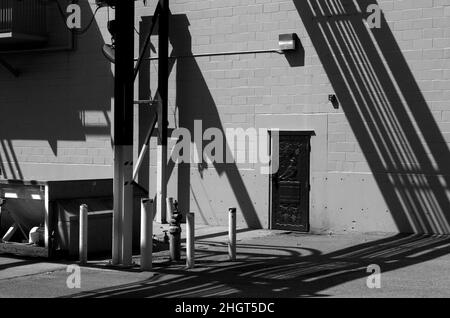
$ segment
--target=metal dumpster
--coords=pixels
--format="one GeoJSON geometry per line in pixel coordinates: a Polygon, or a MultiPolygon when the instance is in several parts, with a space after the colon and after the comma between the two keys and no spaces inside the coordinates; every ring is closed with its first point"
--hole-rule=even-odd
{"type": "MultiPolygon", "coordinates": [[[[113,183],[112,179],[94,180],[48,181],[44,182],[26,181],[0,180],[0,198],[3,202],[0,215],[0,240],[14,224],[20,224],[20,227],[8,242],[0,242],[0,253],[10,253],[19,255],[45,257],[77,257],[78,253],[79,215],[79,206],[86,203],[89,209],[88,218],[88,253],[93,254],[104,254],[111,253],[112,235],[113,183]],[[42,244],[30,244],[28,234],[33,227],[43,227],[43,237],[42,244]]],[[[147,195],[141,188],[135,186],[134,191],[133,240],[133,248],[138,249],[139,245],[140,199],[147,195]]]]}

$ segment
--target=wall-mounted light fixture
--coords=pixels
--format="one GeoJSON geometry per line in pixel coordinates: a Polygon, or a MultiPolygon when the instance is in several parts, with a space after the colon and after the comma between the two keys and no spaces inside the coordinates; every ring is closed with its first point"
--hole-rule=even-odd
{"type": "Polygon", "coordinates": [[[278,41],[279,47],[279,53],[283,53],[287,51],[295,51],[297,48],[297,44],[299,40],[297,34],[295,33],[290,33],[288,34],[280,34],[279,37],[279,43],[278,41]]]}
{"type": "Polygon", "coordinates": [[[336,96],[337,95],[331,94],[330,94],[328,98],[328,99],[332,104],[334,109],[338,109],[339,107],[339,102],[336,96]]]}
{"type": "Polygon", "coordinates": [[[103,55],[112,63],[114,64],[115,62],[115,50],[114,45],[110,44],[104,44],[102,48],[103,55]]]}
{"type": "Polygon", "coordinates": [[[111,38],[112,44],[104,44],[102,48],[102,51],[104,55],[110,62],[114,64],[115,62],[115,39],[117,32],[117,25],[115,20],[109,20],[107,24],[107,28],[110,34],[111,34],[111,38]]]}
{"type": "MultiPolygon", "coordinates": [[[[302,48],[300,41],[296,33],[290,33],[288,34],[280,34],[279,36],[278,49],[251,50],[243,51],[231,51],[219,52],[203,53],[186,55],[170,56],[171,59],[187,58],[204,57],[219,56],[240,55],[247,54],[270,53],[275,53],[288,55],[288,53],[292,53],[302,48]]],[[[112,44],[107,44],[103,45],[102,49],[103,53],[108,60],[113,63],[115,62],[114,52],[115,48],[114,43],[114,37],[115,31],[114,24],[114,20],[110,20],[108,24],[108,29],[112,36],[112,44]]],[[[154,58],[147,57],[146,60],[157,60],[159,57],[152,57],[154,58]]],[[[139,58],[135,58],[135,61],[139,61],[139,58]]],[[[156,24],[153,22],[152,26],[156,24]]],[[[152,35],[152,32],[148,33],[152,35]]]]}

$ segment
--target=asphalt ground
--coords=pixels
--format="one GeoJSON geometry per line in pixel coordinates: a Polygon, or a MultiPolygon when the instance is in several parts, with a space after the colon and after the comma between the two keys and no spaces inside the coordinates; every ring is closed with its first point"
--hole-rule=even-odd
{"type": "MultiPolygon", "coordinates": [[[[311,235],[279,231],[238,229],[237,252],[237,261],[230,261],[227,252],[227,228],[198,226],[196,230],[196,267],[188,270],[185,263],[184,240],[181,262],[170,262],[168,250],[153,254],[153,271],[141,272],[139,266],[139,256],[134,256],[134,266],[124,268],[112,267],[106,259],[90,260],[87,265],[79,268],[79,282],[73,278],[75,262],[50,262],[40,259],[28,259],[5,255],[0,255],[0,297],[78,297],[176,297],[180,298],[215,297],[271,298],[286,297],[450,297],[450,276],[448,270],[450,263],[450,236],[375,234],[311,235]]],[[[159,227],[155,231],[164,230],[159,227]]]]}

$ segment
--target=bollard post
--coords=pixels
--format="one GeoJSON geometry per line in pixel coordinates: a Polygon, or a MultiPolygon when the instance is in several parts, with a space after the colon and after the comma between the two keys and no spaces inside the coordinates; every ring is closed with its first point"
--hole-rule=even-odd
{"type": "Polygon", "coordinates": [[[166,203],[167,219],[168,219],[170,223],[170,221],[173,217],[174,206],[173,203],[173,199],[174,198],[170,197],[166,199],[166,203]]]}
{"type": "Polygon", "coordinates": [[[169,229],[169,249],[170,257],[171,261],[180,261],[181,256],[181,231],[182,233],[181,224],[182,215],[178,209],[177,203],[175,203],[172,218],[169,223],[170,224],[169,229]]]}
{"type": "Polygon", "coordinates": [[[186,234],[186,246],[187,262],[186,264],[187,268],[194,268],[195,264],[195,217],[194,213],[187,213],[186,218],[187,225],[186,228],[187,233],[186,234]]]}
{"type": "Polygon", "coordinates": [[[84,265],[85,264],[87,263],[87,255],[88,233],[88,208],[86,204],[82,204],[81,206],[80,204],[79,223],[79,258],[80,264],[84,265]]]}
{"type": "Polygon", "coordinates": [[[142,271],[150,271],[152,268],[153,237],[153,229],[154,203],[152,199],[141,199],[141,233],[140,248],[141,258],[140,265],[142,271]]]}
{"type": "Polygon", "coordinates": [[[236,260],[236,208],[230,208],[229,211],[229,233],[228,250],[229,258],[232,262],[236,260]]]}

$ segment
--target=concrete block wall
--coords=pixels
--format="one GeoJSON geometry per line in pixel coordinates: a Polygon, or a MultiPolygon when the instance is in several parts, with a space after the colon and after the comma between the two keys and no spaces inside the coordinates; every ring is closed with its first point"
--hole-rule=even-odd
{"type": "MultiPolygon", "coordinates": [[[[254,128],[294,130],[313,130],[311,160],[311,199],[310,216],[311,230],[318,233],[359,231],[449,233],[449,183],[450,89],[450,4],[448,0],[359,1],[341,0],[330,1],[312,0],[171,0],[172,23],[171,48],[175,55],[184,55],[249,50],[270,50],[278,48],[278,34],[297,33],[303,49],[294,54],[284,55],[272,52],[241,55],[213,56],[177,59],[170,75],[170,128],[183,127],[193,131],[195,120],[202,120],[203,130],[210,128],[254,128]],[[369,29],[365,21],[369,14],[365,10],[375,3],[382,9],[381,29],[369,29]],[[328,100],[328,94],[336,94],[340,105],[336,110],[328,100]]],[[[44,54],[30,57],[19,55],[9,59],[27,71],[16,80],[4,72],[0,73],[0,102],[8,107],[8,125],[1,125],[3,177],[14,178],[14,173],[24,179],[56,179],[112,176],[110,137],[105,131],[110,124],[109,113],[112,94],[112,69],[100,53],[101,43],[110,41],[106,26],[109,13],[102,9],[98,15],[94,29],[82,37],[76,52],[44,54]]],[[[196,219],[206,224],[226,224],[228,207],[236,206],[240,212],[238,218],[239,225],[269,228],[270,198],[269,176],[261,174],[259,164],[197,164],[175,165],[170,176],[169,195],[178,199],[182,208],[200,214],[196,219]]],[[[153,14],[156,1],[149,1],[148,7],[137,2],[136,28],[140,27],[140,20],[153,14]]],[[[156,152],[151,151],[150,192],[155,193],[156,152]]],[[[157,62],[151,61],[150,89],[155,93],[157,62]]]]}
{"type": "MultiPolygon", "coordinates": [[[[171,126],[192,128],[194,119],[204,119],[204,129],[219,124],[221,130],[231,127],[279,128],[286,130],[313,130],[311,170],[311,205],[310,214],[311,230],[318,233],[379,232],[419,232],[446,233],[450,232],[448,212],[448,160],[449,42],[449,1],[416,0],[406,1],[282,1],[278,0],[226,1],[173,1],[171,7],[173,15],[184,15],[188,21],[189,51],[195,54],[228,51],[275,49],[280,33],[298,33],[305,55],[285,56],[274,53],[244,55],[201,57],[190,61],[178,60],[171,77],[171,126]],[[365,21],[370,14],[365,10],[376,3],[382,11],[381,29],[369,29],[365,21]],[[328,100],[328,94],[336,94],[341,105],[335,110],[328,100]]],[[[180,195],[181,177],[192,182],[182,193],[191,192],[182,202],[188,209],[201,214],[200,221],[212,224],[225,224],[227,207],[236,205],[241,212],[238,222],[242,225],[269,227],[270,194],[269,177],[260,174],[258,165],[242,164],[232,167],[190,165],[187,172],[179,174],[176,168],[171,176],[170,193],[175,197],[180,195]]],[[[154,10],[141,8],[142,16],[154,10]]],[[[153,166],[151,174],[155,178],[156,172],[153,166]]]]}

